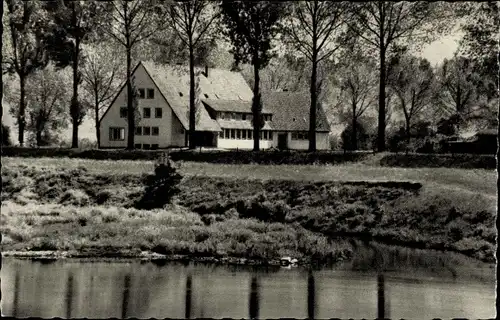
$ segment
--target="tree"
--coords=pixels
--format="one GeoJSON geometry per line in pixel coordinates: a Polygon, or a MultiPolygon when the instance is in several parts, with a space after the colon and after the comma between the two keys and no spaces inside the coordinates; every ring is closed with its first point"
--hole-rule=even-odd
{"type": "MultiPolygon", "coordinates": [[[[127,97],[127,114],[130,115],[134,114],[132,80],[131,82],[132,70],[131,64],[132,60],[132,51],[138,44],[152,36],[156,32],[161,31],[164,19],[167,11],[162,9],[155,0],[138,0],[134,1],[124,0],[115,0],[103,2],[109,13],[107,18],[102,22],[102,30],[124,47],[126,55],[126,75],[127,97]]],[[[127,144],[127,149],[131,150],[135,148],[134,142],[135,134],[135,120],[133,116],[127,116],[128,125],[127,144]]]]}
{"type": "MultiPolygon", "coordinates": [[[[28,80],[26,86],[27,124],[27,129],[31,134],[35,141],[37,146],[41,146],[49,144],[52,137],[56,136],[58,131],[67,126],[66,106],[69,101],[69,92],[66,85],[70,79],[68,70],[55,71],[53,66],[50,65],[44,69],[36,71],[28,80]]],[[[20,94],[18,87],[9,95],[16,96],[20,94]]]]}
{"type": "Polygon", "coordinates": [[[474,72],[474,67],[472,61],[464,57],[455,56],[452,60],[445,59],[442,66],[438,70],[438,80],[441,88],[439,91],[439,104],[446,114],[457,114],[461,119],[463,123],[472,113],[474,105],[477,100],[476,88],[475,84],[479,75],[474,72]]]}
{"type": "Polygon", "coordinates": [[[78,128],[81,124],[86,114],[86,110],[83,104],[79,101],[78,94],[79,85],[82,81],[81,73],[79,69],[84,58],[81,45],[89,41],[90,36],[97,26],[102,15],[102,7],[96,1],[68,0],[64,1],[60,0],[58,1],[48,1],[44,2],[46,8],[51,14],[53,20],[52,29],[47,38],[49,52],[51,60],[55,61],[57,67],[65,67],[70,64],[73,70],[72,85],[73,94],[69,107],[69,113],[72,120],[72,148],[78,148],[78,128]]]}
{"type": "Polygon", "coordinates": [[[196,116],[195,93],[195,73],[194,69],[195,61],[195,49],[199,47],[203,42],[207,40],[210,33],[209,31],[213,23],[219,16],[218,8],[206,0],[190,0],[188,1],[177,1],[169,5],[168,9],[169,13],[169,18],[170,25],[176,33],[181,41],[189,49],[189,69],[190,83],[189,106],[189,148],[193,150],[196,146],[195,131],[196,133],[196,116]]]}
{"type": "Polygon", "coordinates": [[[261,95],[259,90],[260,78],[259,71],[268,64],[273,55],[271,51],[272,47],[271,43],[278,33],[278,22],[285,12],[285,7],[282,2],[270,1],[240,1],[236,2],[229,0],[225,0],[221,2],[222,18],[224,24],[226,28],[223,33],[230,39],[233,47],[232,51],[236,66],[242,63],[250,63],[254,69],[254,78],[252,108],[253,117],[252,118],[254,134],[254,150],[259,151],[259,132],[264,123],[261,113],[262,109],[261,95]]]}
{"type": "Polygon", "coordinates": [[[448,31],[452,25],[446,21],[447,8],[444,3],[422,1],[412,2],[402,1],[398,2],[380,1],[357,3],[353,11],[353,18],[349,22],[350,30],[366,44],[377,51],[379,56],[379,95],[377,149],[381,151],[385,151],[386,104],[386,61],[387,55],[393,46],[399,43],[410,40],[414,43],[427,42],[438,32],[442,33],[448,31]]]}
{"type": "Polygon", "coordinates": [[[45,67],[48,63],[48,58],[44,41],[42,36],[46,26],[46,20],[39,1],[29,1],[7,0],[8,16],[11,39],[11,54],[6,60],[6,72],[17,75],[19,80],[20,90],[18,108],[13,110],[17,116],[18,134],[19,145],[24,146],[24,134],[26,126],[26,82],[29,76],[36,71],[45,67]]]}
{"type": "Polygon", "coordinates": [[[344,21],[347,10],[346,2],[325,1],[313,0],[311,1],[301,1],[293,3],[292,10],[286,29],[295,48],[301,52],[311,63],[311,74],[309,86],[311,99],[310,104],[309,151],[316,151],[316,124],[318,100],[317,68],[320,62],[330,57],[339,49],[340,45],[336,38],[344,25],[344,21]]]}
{"type": "Polygon", "coordinates": [[[113,47],[104,43],[88,49],[86,60],[81,70],[82,74],[83,88],[88,94],[90,101],[86,102],[92,106],[96,132],[97,146],[100,147],[100,131],[99,122],[102,111],[106,103],[116,95],[121,81],[119,76],[122,74],[121,61],[117,58],[113,47]]]}
{"type": "Polygon", "coordinates": [[[395,93],[399,101],[398,105],[404,116],[405,122],[406,144],[410,143],[412,125],[415,118],[420,117],[432,101],[434,97],[435,87],[435,76],[429,61],[425,59],[420,59],[413,56],[406,55],[395,59],[391,62],[395,70],[389,80],[389,85],[395,93]]]}
{"type": "Polygon", "coordinates": [[[349,137],[351,138],[350,146],[353,150],[357,150],[358,146],[357,144],[358,140],[358,126],[359,120],[368,109],[376,100],[376,96],[375,92],[377,84],[377,79],[375,74],[376,66],[374,62],[369,59],[362,56],[361,54],[351,54],[352,59],[344,67],[340,69],[340,88],[341,110],[344,114],[343,117],[349,119],[350,125],[349,137]]]}

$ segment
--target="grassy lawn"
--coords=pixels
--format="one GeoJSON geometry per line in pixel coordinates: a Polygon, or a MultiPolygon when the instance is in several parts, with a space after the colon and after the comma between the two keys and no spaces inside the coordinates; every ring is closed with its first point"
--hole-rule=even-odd
{"type": "MultiPolygon", "coordinates": [[[[495,171],[480,169],[430,168],[403,168],[372,166],[363,164],[347,164],[331,166],[319,165],[254,165],[250,164],[238,165],[215,164],[194,162],[183,162],[180,166],[180,172],[187,176],[200,176],[247,179],[308,181],[409,181],[422,183],[427,188],[443,188],[443,192],[450,189],[461,189],[465,191],[483,194],[496,199],[496,183],[497,175],[495,171]]],[[[20,164],[41,167],[75,168],[79,166],[86,168],[89,172],[107,174],[143,174],[152,172],[155,164],[151,161],[109,161],[62,158],[30,158],[4,157],[1,162],[6,166],[20,164]]]]}

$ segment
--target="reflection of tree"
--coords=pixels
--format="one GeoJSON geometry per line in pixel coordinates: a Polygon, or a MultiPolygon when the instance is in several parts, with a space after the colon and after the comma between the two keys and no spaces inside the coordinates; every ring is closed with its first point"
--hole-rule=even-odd
{"type": "Polygon", "coordinates": [[[129,301],[129,297],[130,293],[129,294],[130,280],[130,274],[126,274],[124,280],[123,296],[122,305],[121,318],[126,318],[127,314],[127,309],[129,301]]]}
{"type": "Polygon", "coordinates": [[[249,318],[254,319],[258,318],[259,314],[259,285],[257,277],[253,276],[251,280],[250,294],[249,305],[249,318]]]}
{"type": "Polygon", "coordinates": [[[73,285],[73,274],[70,272],[68,275],[67,285],[66,300],[66,318],[71,318],[72,307],[73,285]]]}
{"type": "Polygon", "coordinates": [[[310,319],[314,319],[315,317],[315,279],[312,271],[310,269],[308,279],[307,300],[308,318],[310,319]]]}
{"type": "Polygon", "coordinates": [[[191,317],[191,312],[192,292],[192,276],[190,273],[187,277],[186,282],[186,287],[185,306],[185,318],[188,319],[191,317]]]}

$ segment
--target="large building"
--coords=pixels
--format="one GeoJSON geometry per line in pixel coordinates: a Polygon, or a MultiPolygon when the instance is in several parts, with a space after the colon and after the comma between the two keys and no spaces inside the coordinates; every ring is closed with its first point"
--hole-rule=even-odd
{"type": "MultiPolygon", "coordinates": [[[[134,84],[139,93],[138,116],[139,121],[135,129],[135,148],[152,149],[174,147],[183,147],[188,145],[189,114],[189,74],[187,66],[173,65],[162,65],[141,61],[133,71],[134,84]]],[[[253,96],[252,91],[240,73],[219,69],[205,68],[195,70],[200,73],[198,89],[200,100],[196,114],[196,129],[198,145],[229,149],[253,149],[253,134],[251,105],[253,96]]],[[[266,122],[260,132],[260,149],[267,149],[273,147],[283,149],[308,149],[307,133],[309,129],[309,112],[310,100],[308,92],[299,93],[293,92],[271,92],[262,95],[263,107],[262,114],[266,122]]],[[[127,115],[126,86],[123,86],[100,120],[101,140],[100,148],[124,148],[127,144],[127,115]]],[[[323,109],[319,106],[317,114],[317,149],[329,149],[328,137],[329,126],[323,109]]]]}

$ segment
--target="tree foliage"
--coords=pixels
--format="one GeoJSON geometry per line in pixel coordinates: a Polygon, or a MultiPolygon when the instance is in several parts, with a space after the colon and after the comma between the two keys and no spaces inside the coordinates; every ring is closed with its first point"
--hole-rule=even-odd
{"type": "MultiPolygon", "coordinates": [[[[33,140],[37,146],[42,146],[50,144],[60,131],[67,127],[67,118],[66,107],[70,99],[70,95],[66,85],[70,79],[69,70],[55,71],[54,67],[50,65],[44,69],[35,72],[29,79],[26,85],[27,125],[26,129],[30,134],[30,140],[33,140]]],[[[14,90],[8,94],[14,97],[19,96],[19,88],[11,88],[14,90]]]]}
{"type": "Polygon", "coordinates": [[[195,73],[194,69],[195,61],[195,49],[202,46],[203,43],[211,40],[210,37],[213,33],[213,23],[219,16],[219,8],[206,0],[188,0],[190,1],[174,2],[168,6],[168,14],[170,26],[175,32],[183,44],[188,48],[189,54],[190,93],[189,98],[189,147],[193,150],[196,146],[196,140],[195,136],[196,126],[196,112],[195,73]]]}
{"type": "MultiPolygon", "coordinates": [[[[112,1],[103,2],[108,15],[101,25],[101,31],[105,32],[125,49],[126,57],[126,74],[127,96],[127,112],[129,115],[134,114],[132,83],[131,79],[132,75],[132,50],[140,43],[151,37],[154,33],[162,30],[164,23],[167,11],[162,9],[159,1],[151,0],[138,0],[134,1],[124,0],[114,0],[112,1]]],[[[134,117],[128,117],[127,149],[134,149],[135,127],[134,117]]]]}
{"type": "Polygon", "coordinates": [[[78,97],[78,89],[82,81],[82,77],[80,69],[84,56],[82,50],[82,44],[87,43],[93,32],[94,33],[103,17],[103,7],[96,1],[77,1],[48,1],[44,2],[45,7],[51,15],[53,21],[51,31],[47,36],[48,50],[51,58],[57,67],[63,67],[71,65],[73,71],[72,84],[72,88],[73,92],[71,101],[69,105],[69,113],[72,120],[72,148],[78,148],[78,128],[81,124],[88,110],[78,97]]]}
{"type": "Polygon", "coordinates": [[[11,43],[9,55],[5,60],[5,71],[12,74],[16,74],[20,85],[20,91],[19,98],[16,109],[12,111],[16,114],[16,119],[18,127],[18,140],[20,145],[24,146],[24,134],[26,126],[26,94],[25,90],[27,78],[36,71],[45,67],[48,63],[47,47],[44,39],[44,35],[47,29],[47,18],[44,11],[41,8],[41,2],[36,0],[32,1],[7,0],[9,31],[11,38],[11,43]]]}
{"type": "Polygon", "coordinates": [[[436,82],[434,72],[429,61],[406,54],[395,58],[390,61],[393,71],[389,78],[388,84],[395,93],[397,100],[397,107],[403,113],[405,121],[405,129],[407,142],[410,142],[412,124],[420,117],[424,116],[424,113],[433,101],[436,91],[436,82]]]}
{"type": "Polygon", "coordinates": [[[449,16],[449,11],[446,4],[437,2],[418,1],[412,2],[401,1],[399,2],[378,1],[357,3],[353,11],[353,19],[349,21],[350,31],[366,44],[378,52],[379,60],[379,94],[377,148],[380,152],[385,150],[386,88],[387,75],[386,62],[387,55],[393,45],[410,44],[417,44],[431,41],[436,34],[448,31],[451,27],[447,20],[449,16]]]}
{"type": "Polygon", "coordinates": [[[272,41],[275,39],[279,29],[278,23],[286,11],[285,3],[273,1],[240,1],[236,2],[229,0],[223,0],[220,6],[222,13],[222,21],[225,26],[224,35],[230,39],[232,46],[232,51],[236,65],[243,63],[250,63],[254,68],[254,79],[252,107],[254,132],[254,150],[259,151],[259,129],[263,126],[261,113],[262,109],[259,87],[260,83],[260,76],[259,71],[267,65],[273,56],[272,47],[272,41]]]}
{"type": "Polygon", "coordinates": [[[292,13],[289,17],[286,29],[286,35],[290,37],[292,45],[306,57],[311,62],[310,93],[310,109],[309,116],[310,120],[309,137],[309,151],[316,151],[316,124],[317,120],[316,112],[318,105],[318,96],[317,71],[318,65],[321,61],[330,57],[340,48],[342,41],[339,41],[342,28],[345,24],[347,9],[349,8],[346,2],[325,1],[313,0],[311,1],[301,1],[292,3],[292,13]]]}
{"type": "Polygon", "coordinates": [[[101,44],[87,48],[87,52],[85,61],[81,69],[83,86],[87,99],[86,104],[92,107],[95,124],[97,143],[100,147],[100,137],[99,120],[106,105],[118,92],[119,87],[122,83],[122,77],[124,73],[123,66],[121,59],[117,58],[113,45],[102,43],[101,44]]]}

